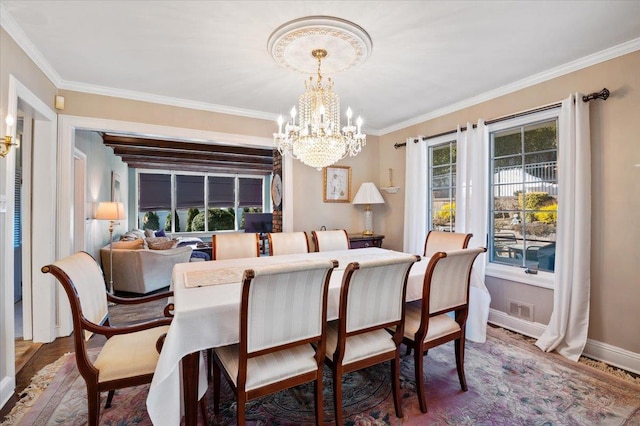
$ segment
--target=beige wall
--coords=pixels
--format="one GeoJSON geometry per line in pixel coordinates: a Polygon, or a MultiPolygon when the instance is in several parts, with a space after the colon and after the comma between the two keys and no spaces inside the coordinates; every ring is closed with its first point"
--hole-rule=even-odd
{"type": "MultiPolygon", "coordinates": [[[[640,163],[640,140],[638,134],[638,125],[640,118],[640,51],[638,51],[465,109],[380,137],[380,172],[382,177],[388,168],[393,168],[398,185],[404,188],[405,149],[394,150],[393,144],[418,135],[431,135],[450,130],[481,118],[487,120],[562,100],[572,92],[592,93],[606,87],[611,91],[611,97],[606,101],[590,102],[592,147],[592,282],[589,338],[640,354],[640,336],[637,325],[640,321],[640,242],[640,169],[633,165],[640,163]]],[[[550,315],[551,292],[545,289],[525,286],[489,278],[487,284],[493,297],[492,308],[504,310],[506,297],[529,298],[528,303],[535,303],[536,321],[546,323],[550,315]]],[[[402,228],[390,224],[402,224],[404,197],[397,197],[388,207],[386,241],[393,242],[393,248],[401,248],[402,228]]]]}

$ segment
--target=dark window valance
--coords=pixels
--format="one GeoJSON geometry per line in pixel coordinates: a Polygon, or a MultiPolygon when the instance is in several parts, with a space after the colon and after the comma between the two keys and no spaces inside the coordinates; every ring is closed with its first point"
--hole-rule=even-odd
{"type": "Polygon", "coordinates": [[[208,179],[209,191],[209,207],[233,207],[235,204],[235,177],[210,176],[208,179]]]}
{"type": "Polygon", "coordinates": [[[239,207],[261,207],[263,202],[263,189],[262,185],[263,181],[262,179],[246,178],[239,178],[239,207]]]}
{"type": "Polygon", "coordinates": [[[171,175],[157,174],[151,174],[139,173],[139,209],[141,212],[161,210],[171,210],[171,175]]]}
{"type": "Polygon", "coordinates": [[[195,208],[200,208],[204,207],[204,177],[195,175],[176,175],[176,206],[178,209],[195,208]]]}

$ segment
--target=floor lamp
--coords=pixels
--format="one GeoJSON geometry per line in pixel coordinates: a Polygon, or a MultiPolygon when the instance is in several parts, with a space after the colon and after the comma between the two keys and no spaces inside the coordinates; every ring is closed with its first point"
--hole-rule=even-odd
{"type": "Polygon", "coordinates": [[[384,204],[384,199],[376,187],[372,182],[363,182],[352,202],[354,205],[363,204],[365,205],[364,218],[364,228],[363,235],[373,235],[373,220],[371,208],[370,204],[384,204]]]}
{"type": "Polygon", "coordinates": [[[110,222],[109,228],[110,240],[110,260],[109,264],[110,268],[109,283],[109,293],[114,296],[113,277],[113,231],[116,220],[122,220],[126,218],[123,202],[100,202],[96,214],[96,219],[101,220],[109,220],[110,222]]]}

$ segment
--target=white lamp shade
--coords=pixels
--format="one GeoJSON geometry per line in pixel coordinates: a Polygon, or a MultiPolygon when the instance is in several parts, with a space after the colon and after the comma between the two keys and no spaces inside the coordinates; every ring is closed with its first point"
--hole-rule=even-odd
{"type": "Polygon", "coordinates": [[[383,204],[385,203],[384,199],[376,187],[374,183],[370,182],[364,182],[361,186],[355,196],[352,203],[355,204],[383,204]]]}
{"type": "Polygon", "coordinates": [[[101,220],[122,220],[126,218],[126,213],[122,202],[100,202],[96,214],[96,219],[101,220]]]}

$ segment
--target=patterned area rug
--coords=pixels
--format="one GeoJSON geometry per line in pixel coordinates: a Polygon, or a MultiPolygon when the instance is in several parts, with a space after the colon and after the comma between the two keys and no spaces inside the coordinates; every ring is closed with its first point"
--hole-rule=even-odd
{"type": "MultiPolygon", "coordinates": [[[[412,356],[404,356],[401,365],[404,419],[399,419],[394,415],[388,364],[349,374],[344,379],[344,410],[347,425],[515,425],[640,425],[640,386],[587,366],[571,362],[557,355],[542,353],[528,341],[516,338],[504,330],[489,328],[487,344],[467,343],[465,366],[469,391],[461,392],[457,377],[452,345],[444,345],[430,351],[425,362],[425,371],[429,412],[423,415],[419,410],[414,385],[412,356]]],[[[73,356],[67,356],[52,382],[23,417],[20,425],[85,425],[87,420],[86,392],[84,382],[77,372],[73,356]]],[[[314,423],[312,386],[306,385],[248,403],[247,423],[253,425],[297,425],[314,423]]],[[[102,409],[100,425],[150,425],[145,406],[147,386],[118,391],[110,409],[102,409]]],[[[221,415],[213,416],[211,388],[207,395],[209,406],[209,421],[211,425],[235,425],[235,401],[228,387],[223,386],[221,415]]],[[[333,423],[331,372],[325,368],[324,389],[325,423],[333,423]]]]}

